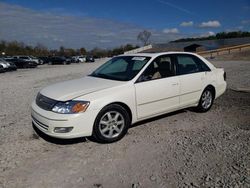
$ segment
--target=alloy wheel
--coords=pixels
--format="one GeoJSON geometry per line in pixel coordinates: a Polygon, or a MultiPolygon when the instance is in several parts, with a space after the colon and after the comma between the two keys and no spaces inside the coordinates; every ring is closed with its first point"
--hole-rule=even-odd
{"type": "Polygon", "coordinates": [[[106,138],[114,138],[119,136],[122,132],[125,126],[125,122],[124,118],[122,114],[116,111],[108,111],[110,112],[106,112],[101,118],[99,124],[99,130],[102,136],[106,138]]]}
{"type": "Polygon", "coordinates": [[[206,109],[210,108],[210,107],[212,104],[213,97],[211,91],[207,90],[202,94],[201,103],[201,104],[204,109],[206,109]]]}

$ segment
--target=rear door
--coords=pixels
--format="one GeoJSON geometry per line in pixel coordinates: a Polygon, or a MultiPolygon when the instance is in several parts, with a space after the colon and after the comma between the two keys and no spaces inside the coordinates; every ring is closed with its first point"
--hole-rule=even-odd
{"type": "Polygon", "coordinates": [[[187,54],[176,54],[177,72],[178,77],[179,75],[180,85],[180,106],[183,107],[198,103],[199,99],[200,99],[201,93],[203,88],[206,83],[206,70],[205,72],[203,66],[199,61],[199,59],[195,56],[187,54]]]}
{"type": "Polygon", "coordinates": [[[176,76],[173,60],[172,56],[165,55],[157,58],[153,61],[151,63],[145,70],[139,78],[135,85],[137,108],[137,113],[138,119],[142,119],[150,117],[177,109],[179,106],[179,80],[176,76]]]}

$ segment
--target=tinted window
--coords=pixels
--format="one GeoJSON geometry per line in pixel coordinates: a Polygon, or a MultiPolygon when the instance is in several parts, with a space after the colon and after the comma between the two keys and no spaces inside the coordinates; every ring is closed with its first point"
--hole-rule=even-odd
{"type": "Polygon", "coordinates": [[[211,71],[209,67],[199,58],[194,56],[195,61],[200,64],[202,71],[211,71]]]}
{"type": "Polygon", "coordinates": [[[140,77],[138,81],[141,82],[141,81],[145,81],[157,79],[164,78],[168,77],[173,76],[175,75],[174,66],[172,59],[170,56],[159,56],[161,57],[157,57],[146,69],[140,77]]]}
{"type": "Polygon", "coordinates": [[[183,74],[187,74],[194,73],[202,71],[200,64],[197,62],[195,60],[192,56],[186,55],[177,55],[177,74],[179,75],[183,74]]]}

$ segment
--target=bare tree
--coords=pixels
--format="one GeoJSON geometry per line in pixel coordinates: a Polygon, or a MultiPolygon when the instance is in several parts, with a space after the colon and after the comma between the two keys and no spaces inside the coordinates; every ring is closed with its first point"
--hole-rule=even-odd
{"type": "Polygon", "coordinates": [[[60,46],[59,50],[59,54],[60,56],[64,56],[65,51],[65,47],[64,46],[60,46]]]}
{"type": "Polygon", "coordinates": [[[85,48],[83,47],[79,49],[80,53],[80,55],[85,55],[87,52],[85,48]]]}
{"type": "Polygon", "coordinates": [[[141,41],[145,47],[147,45],[151,36],[151,32],[146,30],[145,30],[141,32],[140,32],[137,37],[137,40],[141,41]]]}

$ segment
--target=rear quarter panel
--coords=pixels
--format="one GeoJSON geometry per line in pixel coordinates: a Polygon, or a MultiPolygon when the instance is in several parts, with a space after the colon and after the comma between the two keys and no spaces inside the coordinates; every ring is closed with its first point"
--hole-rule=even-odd
{"type": "Polygon", "coordinates": [[[224,79],[224,69],[222,68],[218,68],[216,69],[215,69],[216,81],[217,86],[216,89],[216,98],[223,94],[225,92],[227,85],[226,81],[224,79]]]}

